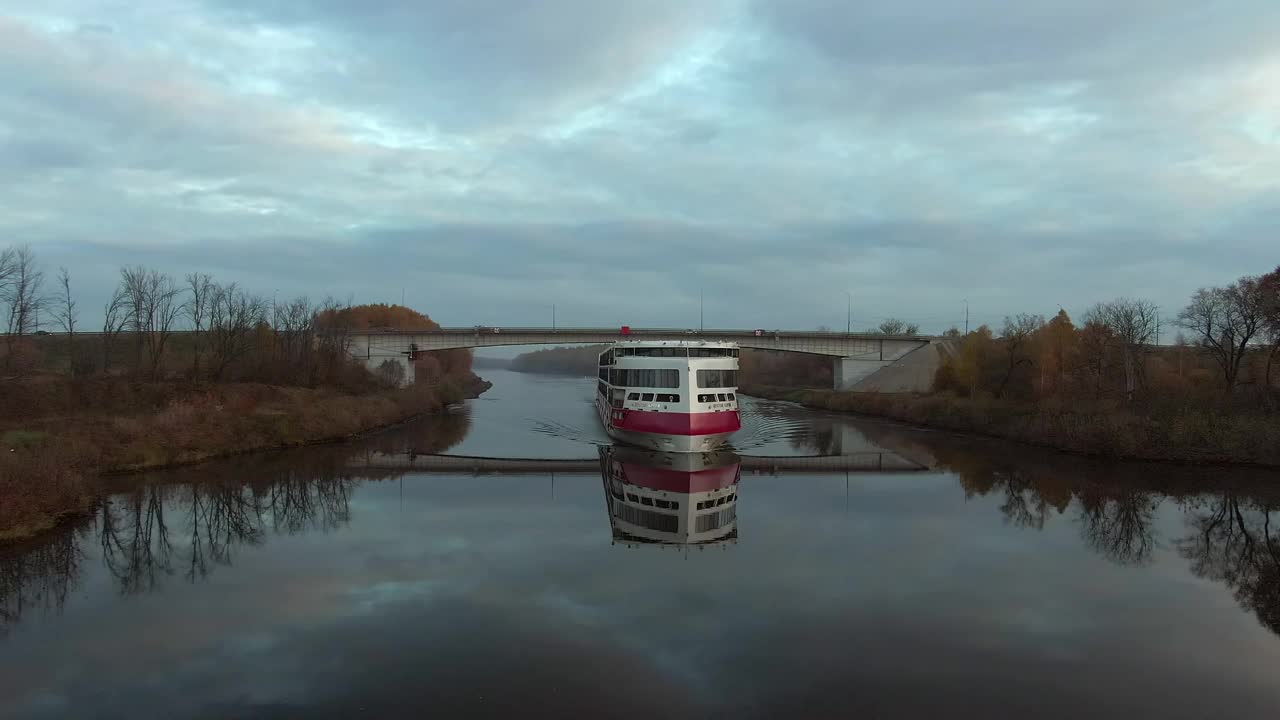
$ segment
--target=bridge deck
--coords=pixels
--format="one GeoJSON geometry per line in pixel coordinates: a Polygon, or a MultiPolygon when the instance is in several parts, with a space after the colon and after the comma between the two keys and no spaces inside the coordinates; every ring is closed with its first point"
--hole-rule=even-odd
{"type": "Polygon", "coordinates": [[[705,330],[686,330],[666,328],[632,328],[625,336],[619,328],[480,328],[444,328],[436,330],[371,330],[352,333],[350,351],[353,356],[370,359],[403,355],[411,350],[428,351],[465,348],[522,345],[606,344],[621,340],[688,341],[699,340],[736,342],[744,348],[797,352],[889,363],[937,340],[930,336],[911,336],[810,331],[709,329],[705,330]]]}

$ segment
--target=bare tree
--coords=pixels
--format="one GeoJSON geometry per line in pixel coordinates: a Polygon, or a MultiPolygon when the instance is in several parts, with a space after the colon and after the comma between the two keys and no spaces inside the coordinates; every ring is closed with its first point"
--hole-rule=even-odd
{"type": "Polygon", "coordinates": [[[55,318],[63,330],[69,337],[74,335],[76,322],[78,318],[77,304],[71,292],[71,285],[69,272],[66,267],[60,267],[57,279],[59,289],[53,314],[55,318]]]}
{"type": "Polygon", "coordinates": [[[1139,299],[1121,298],[1096,305],[1086,313],[1086,322],[1092,322],[1104,326],[1110,331],[1109,339],[1120,351],[1125,377],[1125,398],[1132,399],[1144,376],[1143,358],[1156,334],[1158,310],[1154,303],[1139,299]]]}
{"type": "Polygon", "coordinates": [[[127,310],[127,295],[122,285],[118,286],[104,308],[104,320],[101,337],[102,341],[102,364],[103,372],[107,372],[110,368],[111,355],[118,337],[128,323],[127,310]]]}
{"type": "Polygon", "coordinates": [[[406,372],[403,365],[395,359],[387,359],[381,363],[378,367],[376,375],[380,382],[389,387],[398,387],[403,384],[406,376],[406,372]]]}
{"type": "Polygon", "coordinates": [[[0,250],[0,301],[2,301],[7,305],[13,279],[17,272],[17,250],[11,247],[0,250]]]}
{"type": "Polygon", "coordinates": [[[74,344],[74,338],[75,324],[78,317],[77,304],[72,296],[69,272],[66,267],[60,267],[57,278],[58,286],[58,295],[51,300],[54,302],[53,315],[67,336],[67,343],[69,363],[68,368],[69,373],[74,373],[76,368],[76,356],[74,344]]]}
{"type": "Polygon", "coordinates": [[[181,301],[182,292],[171,276],[141,267],[122,268],[122,284],[125,296],[125,305],[129,328],[137,334],[137,361],[140,366],[144,350],[151,379],[159,378],[164,355],[176,321],[184,305],[181,301]]]}
{"type": "Polygon", "coordinates": [[[1280,354],[1280,265],[1275,270],[1261,277],[1259,283],[1259,287],[1265,324],[1265,330],[1271,347],[1268,353],[1265,376],[1265,386],[1269,389],[1272,384],[1271,378],[1273,365],[1280,354]]]}
{"type": "Polygon", "coordinates": [[[309,375],[311,371],[311,363],[313,352],[315,311],[307,297],[299,297],[279,307],[276,312],[276,336],[280,346],[284,363],[297,375],[309,375]]]}
{"type": "Polygon", "coordinates": [[[1202,288],[1193,295],[1190,303],[1179,315],[1179,324],[1193,334],[1200,345],[1209,351],[1219,366],[1229,393],[1237,383],[1241,365],[1250,345],[1263,330],[1266,319],[1265,289],[1259,277],[1243,277],[1225,288],[1202,288]]]}
{"type": "Polygon", "coordinates": [[[213,286],[212,275],[199,273],[190,273],[185,277],[189,297],[184,309],[192,324],[193,336],[193,376],[198,375],[201,350],[201,338],[209,311],[210,296],[213,286]]]}
{"type": "Polygon", "coordinates": [[[895,318],[888,318],[876,328],[876,332],[887,335],[915,335],[919,334],[919,329],[918,325],[895,318]]]}
{"type": "Polygon", "coordinates": [[[223,287],[212,285],[209,301],[209,321],[208,328],[211,356],[211,372],[214,379],[220,379],[232,363],[247,353],[252,347],[253,333],[258,324],[266,321],[266,303],[259,297],[249,295],[233,283],[223,287]]]}
{"type": "Polygon", "coordinates": [[[29,334],[38,329],[39,317],[44,301],[41,291],[44,277],[29,246],[25,245],[5,252],[0,258],[0,305],[6,314],[7,347],[6,364],[12,367],[18,343],[22,336],[29,334]]]}
{"type": "Polygon", "coordinates": [[[1017,367],[1024,364],[1033,364],[1028,352],[1031,338],[1044,324],[1044,317],[1039,315],[1020,314],[1012,317],[1006,317],[1001,337],[1003,348],[1007,355],[1007,365],[1005,375],[996,392],[997,398],[1002,396],[1017,367]]]}
{"type": "Polygon", "coordinates": [[[352,320],[350,310],[351,305],[350,301],[343,303],[332,297],[327,297],[316,312],[313,320],[316,336],[316,347],[324,371],[329,373],[331,378],[347,360],[351,347],[352,320]]]}

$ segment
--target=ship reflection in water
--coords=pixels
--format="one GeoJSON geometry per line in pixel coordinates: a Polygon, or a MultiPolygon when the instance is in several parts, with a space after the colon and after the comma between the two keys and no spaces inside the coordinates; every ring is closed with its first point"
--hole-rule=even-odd
{"type": "Polygon", "coordinates": [[[599,449],[601,476],[614,542],[630,545],[708,545],[734,543],[737,538],[736,504],[741,472],[740,457],[728,450],[699,453],[668,453],[622,446],[606,446],[599,449]]]}

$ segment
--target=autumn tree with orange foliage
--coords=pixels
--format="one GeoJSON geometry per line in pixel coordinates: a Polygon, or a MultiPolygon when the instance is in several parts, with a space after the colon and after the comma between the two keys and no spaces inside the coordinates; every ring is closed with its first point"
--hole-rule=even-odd
{"type": "MultiPolygon", "coordinates": [[[[394,330],[438,330],[441,326],[427,315],[408,307],[395,304],[369,304],[342,308],[327,317],[328,321],[341,323],[353,330],[389,329],[394,330]]],[[[415,360],[415,375],[418,383],[436,384],[450,379],[459,380],[470,377],[472,371],[473,353],[466,349],[456,349],[419,354],[415,360]]]]}

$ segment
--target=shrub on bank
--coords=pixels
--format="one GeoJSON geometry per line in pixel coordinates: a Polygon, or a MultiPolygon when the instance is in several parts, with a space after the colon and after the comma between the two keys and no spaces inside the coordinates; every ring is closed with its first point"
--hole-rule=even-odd
{"type": "Polygon", "coordinates": [[[64,516],[88,511],[94,498],[80,461],[79,452],[58,440],[46,439],[14,448],[7,441],[0,449],[0,541],[20,538],[51,528],[64,516]]]}
{"type": "Polygon", "coordinates": [[[928,427],[1000,437],[1073,452],[1117,458],[1280,465],[1280,416],[1266,413],[1244,413],[1172,406],[1146,408],[1147,412],[1136,412],[1115,401],[1071,405],[1061,402],[1036,403],[999,400],[983,395],[965,398],[942,392],[928,395],[861,393],[748,386],[741,389],[744,394],[790,401],[825,410],[883,417],[928,427]]]}

